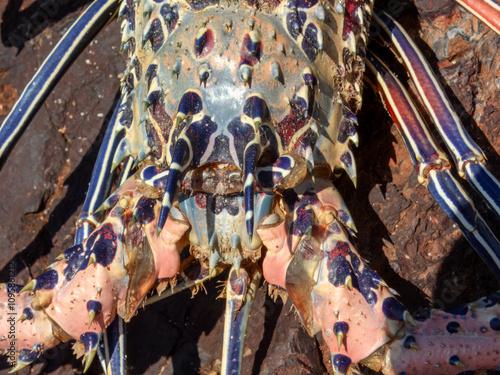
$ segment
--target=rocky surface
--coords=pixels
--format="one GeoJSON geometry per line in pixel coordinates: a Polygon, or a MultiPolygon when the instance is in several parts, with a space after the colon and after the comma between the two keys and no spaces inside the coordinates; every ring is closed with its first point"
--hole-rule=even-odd
{"type": "MultiPolygon", "coordinates": [[[[82,54],[50,96],[0,172],[0,281],[7,278],[6,265],[14,261],[18,272],[17,281],[23,283],[37,275],[63,250],[72,245],[73,226],[81,206],[106,123],[111,114],[124,64],[118,48],[120,42],[119,25],[113,21],[82,54]]],[[[358,226],[358,246],[362,254],[390,285],[400,292],[402,301],[412,310],[431,305],[441,307],[475,299],[498,288],[497,282],[451,221],[446,218],[425,188],[419,185],[401,138],[376,97],[367,89],[365,93],[365,104],[360,114],[360,148],[355,151],[358,168],[358,186],[356,190],[347,178],[339,179],[338,184],[358,226]]],[[[468,130],[485,151],[492,172],[500,178],[500,141],[498,125],[500,117],[498,36],[449,0],[404,2],[387,0],[382,6],[398,16],[422,49],[445,86],[455,108],[468,130]]],[[[219,284],[213,282],[206,286],[208,294],[200,293],[192,300],[189,292],[182,293],[140,312],[129,326],[129,360],[131,374],[195,374],[194,368],[201,368],[201,374],[215,374],[220,361],[224,301],[215,299],[220,291],[219,284]]],[[[78,14],[84,1],[51,0],[47,1],[0,0],[1,27],[0,62],[0,116],[6,115],[35,70],[78,14]]],[[[244,374],[323,374],[329,372],[329,359],[319,339],[309,338],[300,325],[289,303],[274,302],[267,296],[265,284],[258,291],[246,339],[244,374]]],[[[81,372],[82,365],[72,357],[70,343],[47,352],[33,367],[19,373],[69,374],[81,372]]],[[[498,224],[475,195],[479,207],[497,229],[498,224]]],[[[5,357],[0,360],[0,375],[8,372],[5,357]]],[[[101,373],[96,361],[89,373],[101,373]]]]}

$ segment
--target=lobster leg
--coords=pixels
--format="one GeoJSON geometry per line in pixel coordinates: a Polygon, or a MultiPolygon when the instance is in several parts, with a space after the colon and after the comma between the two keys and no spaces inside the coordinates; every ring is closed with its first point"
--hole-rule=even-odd
{"type": "Polygon", "coordinates": [[[382,11],[379,15],[374,14],[374,20],[379,23],[389,36],[393,45],[407,68],[419,94],[440,134],[451,153],[460,176],[464,177],[486,201],[493,211],[500,217],[500,182],[485,168],[485,158],[483,152],[466,131],[457,115],[453,110],[451,105],[442,88],[427,62],[412,40],[397,22],[382,11]]]}
{"type": "Polygon", "coordinates": [[[477,211],[474,206],[471,199],[450,173],[450,165],[445,154],[440,150],[408,95],[406,91],[399,82],[384,66],[379,60],[369,53],[367,60],[368,67],[376,74],[385,102],[398,126],[419,176],[419,181],[425,184],[437,202],[449,217],[457,223],[465,236],[490,268],[496,277],[500,279],[500,244],[477,211]]]}
{"type": "MultiPolygon", "coordinates": [[[[491,368],[498,361],[499,339],[498,296],[490,297],[491,303],[473,304],[471,308],[436,312],[423,323],[418,323],[394,296],[394,292],[374,271],[370,270],[353,245],[345,229],[346,213],[342,211],[340,198],[332,183],[318,178],[315,184],[308,180],[292,190],[284,191],[281,204],[285,211],[278,217],[269,214],[257,230],[268,250],[263,265],[264,278],[278,288],[284,288],[291,299],[307,331],[312,335],[321,331],[331,353],[334,374],[347,374],[355,363],[360,363],[388,374],[419,374],[427,359],[430,365],[426,372],[439,374],[448,373],[460,363],[452,363],[458,357],[463,361],[468,360],[467,368],[491,368]],[[417,345],[431,354],[432,358],[422,358],[422,353],[416,352],[415,339],[417,345]],[[468,359],[476,355],[480,351],[481,361],[475,361],[468,359]],[[456,345],[452,344],[451,339],[463,339],[456,345]],[[271,255],[271,263],[266,263],[267,255],[271,255]],[[463,333],[458,332],[461,325],[463,333]]],[[[416,320],[424,320],[421,315],[416,320]]]]}
{"type": "Polygon", "coordinates": [[[95,0],[81,15],[63,37],[49,55],[33,77],[12,109],[0,128],[0,167],[2,166],[13,147],[57,82],[70,64],[94,37],[100,29],[108,23],[118,6],[118,0],[95,0]]]}
{"type": "Polygon", "coordinates": [[[484,0],[480,1],[470,0],[454,0],[459,4],[465,8],[486,24],[497,33],[500,34],[500,7],[498,3],[492,0],[484,0]]]}
{"type": "Polygon", "coordinates": [[[268,250],[263,264],[264,278],[278,288],[284,288],[294,304],[307,331],[311,336],[321,331],[332,355],[333,370],[337,374],[345,374],[351,363],[356,363],[363,359],[392,339],[406,322],[413,323],[411,316],[394,297],[391,291],[377,274],[368,268],[352,244],[344,228],[348,213],[343,211],[341,198],[331,182],[323,179],[316,179],[315,185],[309,180],[283,194],[284,220],[272,223],[270,216],[258,227],[258,232],[268,250]],[[271,267],[266,263],[268,255],[276,252],[272,248],[289,255],[281,257],[281,263],[276,256],[271,267]],[[278,232],[288,232],[288,236],[279,235],[278,232]]]}
{"type": "MultiPolygon", "coordinates": [[[[114,207],[106,219],[83,243],[68,250],[47,271],[30,282],[21,290],[14,293],[12,305],[6,302],[1,305],[0,331],[9,332],[9,313],[23,318],[16,324],[14,347],[20,358],[18,369],[36,359],[37,355],[28,353],[40,353],[62,341],[67,341],[73,338],[79,340],[77,347],[85,356],[85,368],[89,367],[102,334],[117,314],[128,322],[157,280],[167,280],[174,277],[181,268],[179,254],[188,242],[184,235],[189,226],[175,206],[161,236],[157,238],[158,216],[161,204],[158,200],[143,195],[133,179],[129,179],[116,194],[118,198],[114,207]]],[[[3,301],[8,301],[13,289],[2,288],[0,296],[3,301]]],[[[9,340],[2,340],[0,344],[0,349],[10,349],[9,340]]]]}
{"type": "Polygon", "coordinates": [[[240,374],[242,360],[244,339],[247,323],[255,294],[261,278],[261,274],[257,267],[254,267],[250,274],[244,269],[238,269],[232,268],[227,281],[226,290],[226,311],[224,327],[224,339],[221,375],[240,374]]]}
{"type": "Polygon", "coordinates": [[[403,337],[393,342],[386,349],[385,356],[382,366],[376,369],[387,374],[396,375],[404,373],[408,375],[421,373],[422,368],[441,374],[455,374],[470,370],[471,371],[481,368],[496,368],[500,360],[500,344],[498,343],[500,327],[500,307],[498,293],[469,304],[448,310],[428,310],[415,316],[419,327],[405,328],[403,337]]]}

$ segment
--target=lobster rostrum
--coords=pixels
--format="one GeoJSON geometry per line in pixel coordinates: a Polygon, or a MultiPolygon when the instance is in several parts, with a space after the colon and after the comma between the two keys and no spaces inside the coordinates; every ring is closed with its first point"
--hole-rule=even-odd
{"type": "MultiPolygon", "coordinates": [[[[40,69],[0,129],[0,142],[2,162],[65,66],[97,28],[109,20],[116,9],[122,21],[122,46],[128,62],[122,82],[121,98],[109,126],[80,219],[75,246],[64,252],[45,272],[24,286],[7,283],[0,288],[0,349],[16,352],[16,371],[36,360],[42,353],[60,342],[76,339],[75,350],[84,355],[85,371],[101,348],[99,342],[105,335],[110,346],[101,353],[107,374],[126,373],[121,341],[114,334],[116,324],[130,320],[154,287],[163,297],[185,288],[197,288],[205,281],[230,269],[224,293],[227,303],[222,374],[240,374],[244,333],[255,290],[263,275],[274,295],[289,296],[308,334],[321,333],[329,349],[334,373],[347,374],[359,363],[387,374],[420,374],[423,370],[451,374],[466,370],[494,368],[500,364],[498,333],[500,329],[499,296],[495,294],[455,310],[433,311],[412,317],[380,276],[369,268],[354,246],[355,225],[330,177],[342,168],[356,184],[356,170],[350,143],[357,144],[356,113],[361,105],[362,79],[366,64],[376,77],[385,103],[397,123],[420,178],[498,277],[500,273],[500,245],[450,171],[451,163],[433,138],[404,88],[375,55],[365,50],[373,9],[372,1],[320,2],[312,0],[224,3],[216,1],[121,0],[95,0],[78,19],[40,69]],[[113,172],[122,164],[119,188],[107,198],[113,172]],[[14,325],[16,340],[9,340],[8,334],[14,325]]],[[[432,73],[407,35],[391,17],[382,12],[373,19],[384,28],[410,71],[423,102],[438,105],[429,111],[449,148],[460,175],[465,176],[498,214],[500,185],[484,166],[484,155],[465,132],[432,73]]],[[[472,3],[472,11],[495,27],[494,4],[487,11],[472,3]]]]}

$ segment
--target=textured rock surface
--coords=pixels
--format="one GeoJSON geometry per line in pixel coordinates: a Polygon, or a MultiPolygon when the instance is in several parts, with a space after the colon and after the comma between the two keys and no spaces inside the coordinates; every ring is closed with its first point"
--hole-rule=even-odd
{"type": "MultiPolygon", "coordinates": [[[[41,272],[60,252],[72,245],[73,225],[79,212],[104,130],[103,125],[111,113],[124,63],[119,51],[119,25],[113,21],[83,53],[45,103],[0,173],[0,280],[6,280],[6,264],[15,262],[18,272],[17,280],[24,283],[41,272]]],[[[360,115],[360,146],[356,153],[358,168],[358,187],[355,191],[348,179],[341,179],[338,184],[358,227],[358,245],[361,252],[390,285],[400,292],[402,301],[412,310],[431,304],[440,307],[471,300],[499,288],[498,284],[450,220],[446,218],[424,187],[419,185],[401,139],[381,105],[367,88],[364,106],[360,115]]],[[[497,52],[500,37],[451,2],[443,0],[406,2],[388,0],[384,7],[400,18],[431,62],[466,127],[485,151],[493,173],[500,178],[500,139],[497,125],[500,119],[499,75],[500,59],[497,52]]],[[[132,374],[195,374],[193,368],[201,367],[203,375],[213,373],[220,363],[224,301],[214,299],[221,290],[215,281],[207,285],[208,295],[201,293],[192,300],[189,292],[182,293],[143,311],[129,324],[129,361],[132,374]]],[[[5,115],[36,69],[80,11],[85,1],[54,0],[50,1],[0,0],[1,28],[0,61],[0,115],[5,115]]],[[[316,339],[307,337],[289,304],[275,303],[265,294],[265,284],[259,290],[252,313],[244,356],[244,374],[327,374],[329,357],[316,339]]],[[[81,371],[82,365],[72,357],[70,343],[44,353],[43,359],[33,366],[32,373],[66,374],[81,371]]],[[[0,375],[9,371],[3,356],[0,360],[0,375]]],[[[97,361],[88,373],[101,373],[97,361]]],[[[498,228],[498,223],[488,214],[489,221],[498,228]]]]}

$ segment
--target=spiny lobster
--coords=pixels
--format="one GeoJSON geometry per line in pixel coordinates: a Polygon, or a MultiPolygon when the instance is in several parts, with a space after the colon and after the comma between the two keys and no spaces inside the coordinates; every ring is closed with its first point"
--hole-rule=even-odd
{"type": "MultiPolygon", "coordinates": [[[[337,367],[337,371],[341,371],[338,369],[337,367]]],[[[320,186],[319,184],[318,186],[320,186]]],[[[348,284],[348,283],[347,282],[347,284],[348,284]]]]}

